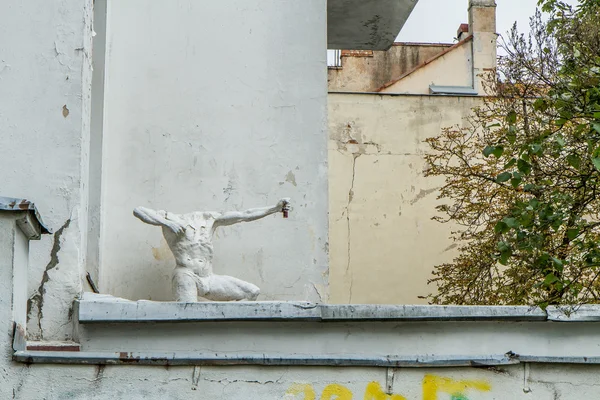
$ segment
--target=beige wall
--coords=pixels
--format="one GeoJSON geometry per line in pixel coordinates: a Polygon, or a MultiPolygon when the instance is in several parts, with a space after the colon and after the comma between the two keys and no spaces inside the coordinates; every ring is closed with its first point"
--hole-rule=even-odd
{"type": "Polygon", "coordinates": [[[399,96],[364,94],[329,94],[330,233],[330,302],[335,303],[388,303],[415,304],[427,302],[416,296],[428,294],[432,290],[426,283],[435,265],[451,260],[454,254],[452,241],[448,239],[450,227],[430,220],[435,213],[436,191],[444,181],[422,176],[425,165],[422,155],[428,149],[423,139],[439,134],[443,127],[464,123],[472,107],[480,103],[481,98],[473,97],[403,95],[399,96]]]}
{"type": "Polygon", "coordinates": [[[396,79],[425,61],[440,53],[452,45],[447,44],[395,43],[389,50],[368,52],[364,51],[342,51],[342,68],[328,68],[328,79],[329,91],[360,92],[374,92],[391,80],[396,79]]]}
{"type": "Polygon", "coordinates": [[[429,94],[429,89],[430,85],[472,87],[473,83],[472,52],[472,47],[473,41],[468,40],[424,66],[414,71],[397,82],[381,91],[387,93],[398,93],[429,94]]]}

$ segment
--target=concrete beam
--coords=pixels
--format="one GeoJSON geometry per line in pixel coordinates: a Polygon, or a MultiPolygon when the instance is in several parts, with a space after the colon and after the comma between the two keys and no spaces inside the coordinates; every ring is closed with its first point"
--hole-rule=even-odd
{"type": "Polygon", "coordinates": [[[390,48],[398,34],[414,8],[418,0],[328,0],[328,48],[333,49],[364,50],[386,50],[390,48]]]}

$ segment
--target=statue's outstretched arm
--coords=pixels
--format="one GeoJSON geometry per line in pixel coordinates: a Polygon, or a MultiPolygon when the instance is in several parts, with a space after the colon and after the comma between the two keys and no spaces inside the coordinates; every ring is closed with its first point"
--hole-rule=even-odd
{"type": "Polygon", "coordinates": [[[164,226],[170,229],[175,233],[180,235],[184,230],[184,226],[175,221],[169,220],[164,217],[161,212],[150,209],[143,207],[136,207],[133,212],[134,216],[135,216],[142,221],[149,224],[159,226],[164,226]]]}
{"type": "Polygon", "coordinates": [[[287,211],[289,208],[290,198],[283,198],[276,205],[267,207],[249,209],[244,211],[238,211],[224,212],[215,218],[215,227],[220,226],[226,226],[241,222],[248,222],[263,218],[269,215],[279,212],[287,211]]]}

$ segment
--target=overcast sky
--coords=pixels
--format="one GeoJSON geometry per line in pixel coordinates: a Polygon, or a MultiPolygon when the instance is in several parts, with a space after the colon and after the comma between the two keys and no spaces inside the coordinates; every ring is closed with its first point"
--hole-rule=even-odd
{"type": "MultiPolygon", "coordinates": [[[[398,36],[397,41],[406,42],[431,42],[452,43],[460,23],[468,23],[468,0],[419,0],[412,13],[398,36]]],[[[504,36],[511,27],[516,20],[520,32],[528,32],[529,17],[533,15],[536,8],[537,0],[496,0],[497,6],[497,33],[504,36]]],[[[574,4],[574,0],[568,2],[574,4]]]]}

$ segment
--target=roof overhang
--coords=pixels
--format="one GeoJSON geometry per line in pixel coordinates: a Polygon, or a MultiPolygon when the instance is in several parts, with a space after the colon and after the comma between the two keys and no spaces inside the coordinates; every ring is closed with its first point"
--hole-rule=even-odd
{"type": "Polygon", "coordinates": [[[333,49],[362,50],[386,50],[392,46],[401,29],[419,0],[328,0],[328,48],[333,49]]]}

